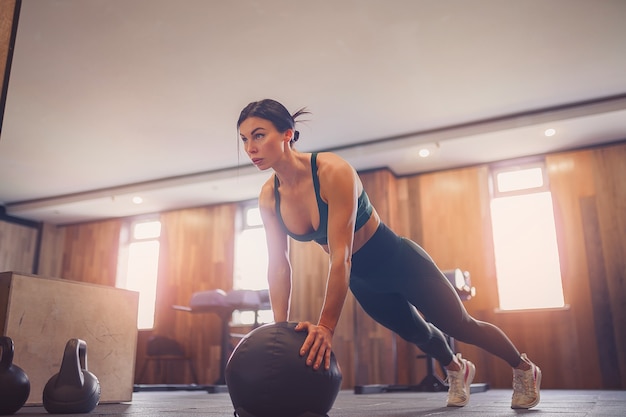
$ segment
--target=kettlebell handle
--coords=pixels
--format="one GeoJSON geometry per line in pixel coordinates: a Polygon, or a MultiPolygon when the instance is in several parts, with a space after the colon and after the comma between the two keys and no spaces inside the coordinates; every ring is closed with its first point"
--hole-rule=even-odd
{"type": "Polygon", "coordinates": [[[0,346],[2,350],[2,354],[0,364],[0,371],[7,371],[12,364],[14,355],[14,344],[13,340],[9,337],[5,336],[0,336],[0,346]]]}
{"type": "Polygon", "coordinates": [[[81,339],[74,338],[69,340],[66,345],[58,378],[57,383],[61,385],[82,386],[84,385],[84,375],[83,371],[87,371],[87,345],[85,341],[81,339]]]}

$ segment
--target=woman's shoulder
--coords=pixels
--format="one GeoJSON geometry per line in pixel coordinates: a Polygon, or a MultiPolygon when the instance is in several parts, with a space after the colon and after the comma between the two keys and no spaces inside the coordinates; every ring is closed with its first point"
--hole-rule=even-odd
{"type": "Polygon", "coordinates": [[[347,161],[338,155],[330,152],[326,152],[318,154],[318,176],[321,186],[321,192],[323,196],[328,197],[330,191],[344,192],[348,189],[360,184],[357,172],[347,161]]]}
{"type": "Polygon", "coordinates": [[[338,155],[332,152],[321,152],[317,154],[317,163],[318,169],[322,169],[330,171],[334,171],[353,170],[354,168],[344,159],[338,155]]]}

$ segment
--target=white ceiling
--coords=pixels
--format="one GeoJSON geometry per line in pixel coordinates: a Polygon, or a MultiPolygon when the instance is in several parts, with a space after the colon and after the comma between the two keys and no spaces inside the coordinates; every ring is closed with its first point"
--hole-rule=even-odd
{"type": "Polygon", "coordinates": [[[239,150],[235,123],[241,109],[249,102],[267,97],[279,100],[293,111],[306,106],[313,114],[301,127],[300,151],[336,150],[361,170],[387,166],[399,176],[587,146],[626,139],[626,0],[316,0],[213,1],[203,0],[23,0],[0,140],[0,202],[11,216],[60,224],[254,198],[269,172],[258,173],[239,150]],[[432,158],[422,159],[415,154],[423,144],[435,150],[432,158]],[[550,126],[558,132],[548,139],[542,132],[550,126]],[[130,201],[137,194],[145,201],[138,206],[130,201]]]}

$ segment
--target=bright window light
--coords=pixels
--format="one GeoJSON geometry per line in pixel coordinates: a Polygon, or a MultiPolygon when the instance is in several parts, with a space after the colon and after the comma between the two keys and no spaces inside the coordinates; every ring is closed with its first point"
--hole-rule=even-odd
{"type": "MultiPolygon", "coordinates": [[[[236,238],[235,256],[234,277],[233,288],[238,289],[259,290],[268,289],[267,275],[268,263],[268,256],[265,231],[258,206],[243,207],[244,224],[236,238]]],[[[254,311],[234,311],[233,316],[233,322],[240,324],[251,324],[255,322],[254,311]]],[[[273,314],[271,310],[260,310],[258,314],[258,323],[273,322],[273,314]]]]}
{"type": "Polygon", "coordinates": [[[161,226],[160,221],[150,221],[141,221],[130,224],[127,232],[123,234],[120,250],[117,283],[117,287],[139,292],[138,321],[137,325],[139,329],[153,329],[156,297],[158,266],[161,226]]]}
{"type": "Polygon", "coordinates": [[[258,207],[249,207],[245,209],[246,223],[246,227],[250,227],[261,226],[263,225],[262,220],[260,213],[260,211],[258,207]]]}
{"type": "Polygon", "coordinates": [[[244,229],[236,239],[236,252],[235,276],[234,285],[235,289],[242,289],[259,290],[268,288],[267,277],[268,260],[265,233],[264,228],[253,228],[249,229],[244,229]]]}
{"type": "Polygon", "coordinates": [[[550,192],[541,192],[492,199],[491,209],[499,299],[501,309],[508,310],[564,307],[564,301],[552,201],[550,192]]]}
{"type": "Polygon", "coordinates": [[[129,247],[126,289],[139,292],[139,302],[138,329],[149,329],[153,327],[154,321],[154,314],[156,298],[156,290],[159,248],[159,242],[155,240],[140,242],[132,242],[129,247]]]}
{"type": "Polygon", "coordinates": [[[507,192],[535,188],[539,188],[543,186],[543,172],[541,167],[534,167],[532,168],[499,172],[496,174],[498,191],[501,192],[507,192]]]}
{"type": "Polygon", "coordinates": [[[148,222],[135,223],[133,230],[133,238],[136,240],[151,239],[160,237],[161,225],[160,221],[146,221],[148,222]]]}

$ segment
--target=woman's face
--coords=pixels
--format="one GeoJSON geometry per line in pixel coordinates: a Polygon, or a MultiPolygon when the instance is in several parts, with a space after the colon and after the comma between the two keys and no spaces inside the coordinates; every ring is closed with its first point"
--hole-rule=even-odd
{"type": "Polygon", "coordinates": [[[242,122],[239,127],[239,131],[243,146],[245,151],[255,166],[261,170],[265,170],[271,167],[282,155],[287,143],[287,147],[293,132],[290,128],[283,133],[279,132],[271,121],[257,117],[249,117],[242,122]]]}

